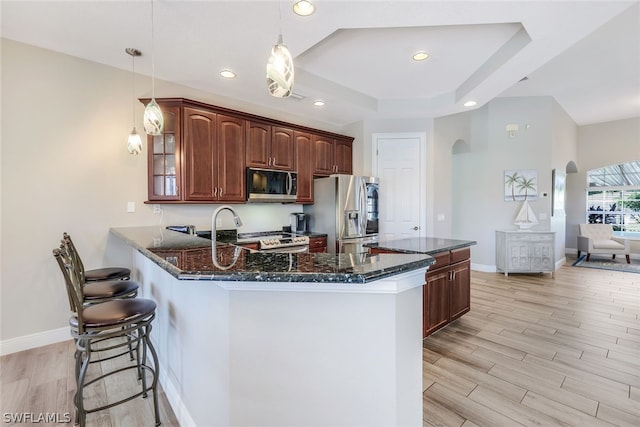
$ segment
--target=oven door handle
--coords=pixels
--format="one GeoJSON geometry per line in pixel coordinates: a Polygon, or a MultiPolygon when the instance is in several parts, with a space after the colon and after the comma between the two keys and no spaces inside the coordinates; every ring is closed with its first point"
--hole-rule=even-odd
{"type": "Polygon", "coordinates": [[[303,246],[293,246],[277,248],[261,249],[260,248],[259,252],[268,253],[266,252],[275,253],[307,253],[309,252],[309,248],[308,244],[303,246]]]}

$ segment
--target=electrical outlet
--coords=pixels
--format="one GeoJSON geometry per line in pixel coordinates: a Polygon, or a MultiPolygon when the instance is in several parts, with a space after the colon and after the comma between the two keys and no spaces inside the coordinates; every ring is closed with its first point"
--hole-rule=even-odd
{"type": "Polygon", "coordinates": [[[135,211],[135,203],[134,201],[131,201],[127,202],[127,212],[130,213],[134,213],[135,211]]]}
{"type": "Polygon", "coordinates": [[[153,212],[154,214],[158,214],[162,213],[162,209],[160,205],[158,204],[154,204],[153,207],[153,212]]]}

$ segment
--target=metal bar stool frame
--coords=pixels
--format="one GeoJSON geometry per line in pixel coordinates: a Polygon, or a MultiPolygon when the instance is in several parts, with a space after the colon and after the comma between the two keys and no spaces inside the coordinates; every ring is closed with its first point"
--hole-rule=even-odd
{"type": "MultiPolygon", "coordinates": [[[[83,269],[81,261],[74,249],[73,244],[65,232],[65,238],[61,239],[60,250],[74,270],[74,274],[82,285],[83,305],[87,305],[110,301],[116,299],[136,298],[138,292],[139,286],[137,282],[127,279],[83,282],[83,269]]],[[[133,349],[133,344],[130,337],[128,337],[130,360],[134,360],[133,349]]],[[[71,302],[72,298],[70,292],[71,286],[67,284],[67,291],[72,313],[76,311],[71,302]]],[[[65,274],[65,266],[59,262],[63,275],[65,274]]]]}
{"type": "Polygon", "coordinates": [[[110,280],[125,280],[130,278],[131,270],[124,267],[109,267],[87,270],[85,268],[81,258],[69,234],[65,232],[63,234],[63,242],[68,248],[69,253],[80,272],[80,279],[82,283],[110,280]]]}
{"type": "Polygon", "coordinates": [[[73,314],[70,320],[70,330],[76,344],[75,357],[76,391],[74,398],[76,409],[76,423],[82,427],[86,426],[86,415],[124,403],[141,396],[146,399],[150,390],[153,394],[155,425],[160,425],[157,389],[159,364],[156,351],[149,338],[155,313],[156,304],[152,300],[144,299],[126,299],[114,300],[91,305],[84,304],[82,293],[83,285],[74,267],[72,257],[58,249],[54,249],[53,253],[63,272],[71,310],[73,314]],[[133,369],[137,369],[138,379],[141,383],[141,389],[132,395],[114,402],[90,409],[84,407],[84,388],[109,376],[133,369]],[[130,345],[134,345],[137,363],[112,370],[86,382],[86,375],[90,364],[113,359],[130,353],[130,345]],[[121,352],[104,358],[93,359],[94,353],[115,350],[128,347],[121,352]],[[152,372],[152,384],[147,384],[146,371],[152,372]],[[149,365],[147,357],[149,351],[154,366],[149,365]]]}

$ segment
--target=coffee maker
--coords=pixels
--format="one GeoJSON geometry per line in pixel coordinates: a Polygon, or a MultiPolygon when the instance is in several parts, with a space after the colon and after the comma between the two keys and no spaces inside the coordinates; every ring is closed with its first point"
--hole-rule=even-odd
{"type": "Polygon", "coordinates": [[[291,232],[301,234],[308,232],[308,216],[304,213],[292,213],[290,217],[291,232]]]}

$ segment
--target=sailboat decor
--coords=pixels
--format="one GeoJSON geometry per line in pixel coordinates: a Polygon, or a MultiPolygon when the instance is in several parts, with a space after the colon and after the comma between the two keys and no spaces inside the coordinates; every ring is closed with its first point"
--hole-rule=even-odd
{"type": "Polygon", "coordinates": [[[529,204],[527,200],[525,199],[522,204],[520,209],[515,219],[514,224],[518,226],[520,230],[526,230],[537,224],[538,224],[538,220],[529,204]]]}

